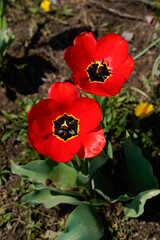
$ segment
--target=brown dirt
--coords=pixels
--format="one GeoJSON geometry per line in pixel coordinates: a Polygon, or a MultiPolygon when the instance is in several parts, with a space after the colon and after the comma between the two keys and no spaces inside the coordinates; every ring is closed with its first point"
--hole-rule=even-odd
{"type": "MultiPolygon", "coordinates": [[[[125,31],[133,32],[133,38],[129,43],[129,52],[133,57],[150,44],[151,41],[158,37],[158,31],[153,30],[158,26],[158,21],[155,17],[151,23],[147,23],[144,16],[153,16],[155,12],[151,7],[138,1],[100,1],[95,4],[94,1],[78,0],[60,0],[58,7],[71,4],[73,11],[73,16],[68,17],[64,16],[55,16],[54,12],[44,13],[38,9],[38,0],[32,5],[32,1],[28,1],[18,0],[19,5],[10,2],[7,11],[7,23],[14,33],[15,39],[8,53],[9,54],[4,63],[4,66],[0,73],[0,80],[3,84],[0,88],[0,109],[12,113],[17,113],[16,99],[22,100],[25,95],[32,98],[36,96],[40,97],[47,93],[48,88],[54,81],[63,81],[67,79],[71,79],[70,74],[71,72],[63,59],[64,50],[71,44],[76,35],[86,30],[93,31],[98,39],[104,35],[114,31],[121,34],[125,31]],[[131,19],[127,17],[120,17],[116,14],[111,13],[101,7],[102,3],[107,9],[112,8],[117,10],[123,14],[127,13],[131,15],[137,16],[137,19],[131,19]],[[35,5],[36,11],[32,10],[35,5]]],[[[19,196],[11,190],[21,185],[19,177],[9,174],[6,182],[0,187],[0,206],[5,206],[7,212],[12,212],[12,227],[9,231],[5,223],[0,230],[0,237],[2,240],[37,239],[46,239],[39,235],[38,227],[33,238],[30,229],[25,229],[23,220],[27,216],[34,221],[40,218],[43,223],[41,227],[43,235],[47,234],[47,231],[57,231],[59,222],[65,217],[69,208],[65,209],[61,206],[51,210],[47,210],[43,207],[39,207],[44,216],[36,215],[39,210],[35,207],[25,207],[21,208],[15,203],[24,194],[18,191],[19,196]],[[47,224],[45,219],[48,213],[50,217],[47,224]]],[[[107,231],[106,236],[109,235],[109,238],[105,237],[104,239],[133,239],[137,240],[144,239],[149,239],[156,240],[160,239],[160,209],[151,212],[155,202],[159,200],[158,196],[153,204],[146,206],[146,213],[141,218],[134,220],[123,221],[119,215],[113,215],[113,209],[102,209],[102,215],[105,216],[104,220],[104,224],[109,224],[113,230],[112,234],[107,231]],[[154,212],[155,217],[151,218],[154,212]]],[[[154,47],[143,56],[136,61],[134,70],[126,84],[128,86],[133,86],[143,90],[142,78],[146,76],[151,70],[155,60],[159,54],[159,48],[154,47]]],[[[5,165],[10,169],[10,161],[18,157],[20,152],[24,151],[24,147],[16,141],[16,133],[5,142],[1,144],[0,156],[1,160],[0,165],[5,165]]],[[[2,129],[1,136],[4,132],[2,129]]]]}

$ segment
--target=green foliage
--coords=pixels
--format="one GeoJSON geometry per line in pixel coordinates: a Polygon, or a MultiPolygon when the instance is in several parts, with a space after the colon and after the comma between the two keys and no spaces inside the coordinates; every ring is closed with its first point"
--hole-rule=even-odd
{"type": "Polygon", "coordinates": [[[91,187],[90,180],[89,176],[87,176],[83,174],[80,172],[79,172],[77,176],[76,183],[78,187],[81,187],[86,190],[87,194],[90,195],[91,195],[91,187]]]}
{"type": "Polygon", "coordinates": [[[159,193],[160,195],[160,190],[156,189],[152,189],[154,190],[150,190],[139,193],[132,201],[131,203],[127,204],[126,205],[124,209],[125,210],[125,214],[127,217],[131,217],[136,218],[140,216],[144,211],[144,206],[147,200],[158,195],[159,193]]]}
{"type": "Polygon", "coordinates": [[[122,90],[122,93],[116,95],[116,96],[108,98],[108,100],[105,107],[105,111],[103,121],[104,128],[104,132],[106,136],[110,135],[112,139],[116,139],[121,136],[125,133],[125,129],[127,124],[127,117],[133,113],[133,103],[137,100],[128,92],[130,91],[125,91],[125,95],[122,90]]]}
{"type": "Polygon", "coordinates": [[[1,227],[5,224],[11,219],[12,213],[10,212],[6,213],[5,209],[3,208],[1,208],[0,211],[0,227],[1,227]]]}
{"type": "Polygon", "coordinates": [[[159,89],[157,88],[157,84],[155,84],[155,83],[160,81],[159,71],[160,65],[160,56],[158,56],[155,61],[153,65],[152,70],[148,72],[146,76],[141,80],[143,80],[143,84],[150,96],[150,102],[154,104],[155,109],[156,113],[158,111],[160,111],[160,104],[159,89]]]}
{"type": "Polygon", "coordinates": [[[0,170],[0,185],[2,185],[2,183],[7,181],[6,178],[6,174],[9,174],[10,172],[10,170],[6,169],[6,167],[7,166],[3,165],[0,170]]]}
{"type": "Polygon", "coordinates": [[[93,159],[91,162],[89,170],[89,175],[90,179],[92,179],[98,170],[104,166],[107,162],[108,160],[108,156],[103,152],[102,151],[99,155],[94,158],[93,159]]]}
{"type": "Polygon", "coordinates": [[[6,0],[1,0],[0,5],[0,67],[2,63],[2,61],[3,59],[6,54],[7,51],[11,44],[14,39],[14,35],[13,34],[7,27],[7,25],[6,20],[4,15],[5,13],[6,6],[8,1],[6,0]]]}
{"type": "Polygon", "coordinates": [[[67,165],[63,163],[59,163],[56,167],[54,167],[52,171],[50,173],[48,178],[53,182],[57,189],[64,190],[68,190],[75,189],[77,185],[76,184],[77,172],[73,167],[67,166],[67,165]]]}
{"type": "Polygon", "coordinates": [[[134,143],[137,139],[137,138],[136,134],[127,132],[125,141],[124,142],[124,150],[126,162],[127,171],[128,179],[128,185],[130,193],[134,195],[149,189],[157,189],[158,187],[158,182],[155,176],[153,176],[153,172],[151,164],[142,155],[141,149],[134,143]]]}
{"type": "Polygon", "coordinates": [[[65,203],[75,205],[77,205],[81,203],[78,199],[72,196],[68,196],[66,192],[66,195],[64,195],[64,193],[52,188],[53,189],[43,188],[44,189],[37,190],[32,192],[28,194],[23,197],[22,196],[21,202],[27,204],[41,204],[46,207],[49,208],[51,208],[61,203],[65,203]]]}
{"type": "Polygon", "coordinates": [[[58,234],[56,240],[71,240],[69,239],[76,240],[85,240],[83,239],[92,240],[98,240],[102,237],[104,233],[104,229],[100,218],[96,210],[91,205],[82,203],[71,213],[67,220],[66,224],[66,228],[64,232],[58,234]]]}
{"type": "Polygon", "coordinates": [[[39,100],[35,97],[33,100],[26,97],[24,97],[22,101],[17,100],[18,109],[19,113],[17,115],[15,114],[10,114],[3,110],[1,110],[1,112],[8,122],[5,129],[7,129],[2,137],[2,142],[7,140],[14,132],[18,132],[18,134],[17,141],[21,141],[23,144],[27,143],[27,127],[28,129],[27,120],[27,115],[30,110],[31,107],[36,104],[39,100]]]}
{"type": "MultiPolygon", "coordinates": [[[[117,197],[117,184],[115,180],[113,175],[111,174],[112,170],[112,163],[107,162],[108,166],[105,168],[99,170],[94,176],[94,187],[97,192],[104,198],[108,201],[112,202],[119,201],[127,201],[135,198],[137,194],[141,193],[147,190],[154,189],[156,190],[158,187],[158,182],[155,176],[153,176],[153,172],[152,167],[148,161],[142,155],[140,148],[136,145],[137,140],[137,136],[133,133],[127,134],[124,144],[124,149],[126,164],[126,180],[125,180],[128,184],[127,188],[124,193],[122,190],[117,197]]],[[[147,200],[147,195],[150,199],[150,194],[145,195],[147,200]]],[[[137,203],[139,205],[138,201],[135,201],[135,205],[137,203]]]]}
{"type": "Polygon", "coordinates": [[[72,5],[66,5],[66,6],[59,8],[54,7],[54,10],[56,10],[56,16],[58,17],[65,16],[69,17],[67,16],[72,16],[73,14],[73,10],[71,6],[72,5]]]}
{"type": "Polygon", "coordinates": [[[12,161],[11,164],[11,168],[13,173],[18,175],[23,176],[23,178],[29,179],[31,181],[35,183],[40,183],[45,184],[48,177],[53,168],[54,167],[58,164],[52,160],[43,160],[45,161],[39,160],[35,160],[37,161],[33,161],[24,166],[20,166],[16,164],[12,161]]]}
{"type": "Polygon", "coordinates": [[[14,39],[14,37],[13,33],[7,30],[0,30],[0,57],[2,62],[2,58],[6,55],[6,53],[14,39]]]}

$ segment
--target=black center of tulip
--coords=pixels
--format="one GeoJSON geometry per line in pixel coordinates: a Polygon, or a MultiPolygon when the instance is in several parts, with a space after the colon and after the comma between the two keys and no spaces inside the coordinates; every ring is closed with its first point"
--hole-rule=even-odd
{"type": "Polygon", "coordinates": [[[78,135],[78,120],[73,117],[66,114],[63,115],[63,116],[54,121],[53,120],[54,128],[54,135],[57,136],[63,140],[66,141],[71,138],[78,135]]]}
{"type": "Polygon", "coordinates": [[[87,71],[89,78],[91,82],[100,82],[104,83],[108,78],[111,74],[110,75],[110,70],[108,69],[107,64],[102,61],[103,62],[98,62],[98,61],[96,62],[92,62],[88,67],[86,71],[87,71]]]}

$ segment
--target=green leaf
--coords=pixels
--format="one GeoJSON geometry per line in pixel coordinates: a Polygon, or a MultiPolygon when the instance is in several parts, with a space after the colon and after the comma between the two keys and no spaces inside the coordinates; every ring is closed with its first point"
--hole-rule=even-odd
{"type": "Polygon", "coordinates": [[[33,188],[37,190],[42,190],[42,189],[53,191],[57,193],[58,194],[62,195],[73,196],[77,198],[77,197],[80,198],[84,199],[84,195],[82,194],[78,191],[65,191],[59,190],[53,187],[49,187],[40,183],[34,183],[33,188]]]}
{"type": "Polygon", "coordinates": [[[12,161],[11,164],[11,169],[13,174],[17,174],[25,178],[26,178],[35,183],[40,183],[45,184],[45,182],[53,168],[57,165],[57,163],[50,159],[48,160],[39,160],[33,161],[30,163],[24,166],[20,166],[16,164],[12,161]]]}
{"type": "Polygon", "coordinates": [[[107,203],[106,202],[106,201],[99,199],[90,199],[89,202],[91,205],[98,206],[102,206],[107,203]]]}
{"type": "Polygon", "coordinates": [[[130,200],[134,198],[127,195],[128,194],[121,195],[116,198],[111,197],[108,195],[104,194],[101,190],[97,189],[94,190],[101,195],[105,200],[110,202],[113,203],[119,201],[125,202],[130,200]]]}
{"type": "Polygon", "coordinates": [[[90,179],[92,179],[96,172],[107,163],[108,159],[107,155],[103,152],[105,151],[102,151],[99,155],[94,158],[93,159],[91,162],[89,170],[89,175],[90,179]]]}
{"type": "Polygon", "coordinates": [[[140,216],[144,211],[144,206],[147,200],[158,195],[159,193],[160,195],[160,190],[154,189],[152,190],[150,190],[139,193],[132,201],[131,203],[127,204],[126,205],[124,209],[125,210],[125,214],[126,216],[135,218],[140,216]]]}
{"type": "Polygon", "coordinates": [[[66,223],[66,228],[64,232],[58,234],[56,240],[100,240],[104,233],[104,229],[100,218],[97,212],[94,207],[88,204],[83,203],[77,207],[69,216],[66,223]]]}
{"type": "Polygon", "coordinates": [[[85,188],[89,196],[90,194],[91,196],[91,185],[89,176],[87,176],[83,174],[80,172],[79,171],[76,181],[78,187],[82,187],[85,188]]]}
{"type": "Polygon", "coordinates": [[[7,131],[6,131],[3,136],[2,138],[2,142],[3,142],[9,138],[17,129],[11,129],[7,131]]]}
{"type": "Polygon", "coordinates": [[[108,100],[108,98],[103,96],[95,96],[95,100],[97,101],[99,105],[103,112],[106,108],[106,104],[108,100]]]}
{"type": "Polygon", "coordinates": [[[5,56],[7,50],[11,44],[14,39],[14,37],[13,33],[8,31],[9,30],[0,30],[0,54],[2,57],[5,56]]]}
{"type": "Polygon", "coordinates": [[[22,197],[21,202],[29,205],[36,204],[44,204],[42,205],[48,208],[51,208],[59,204],[63,203],[77,205],[81,203],[81,201],[74,197],[66,195],[61,194],[60,192],[52,189],[47,189],[47,188],[45,189],[37,190],[22,197]]]}
{"type": "Polygon", "coordinates": [[[3,16],[5,12],[6,7],[8,0],[1,0],[0,7],[0,16],[3,16]]]}
{"type": "Polygon", "coordinates": [[[157,189],[158,187],[158,182],[155,176],[153,176],[153,172],[151,164],[142,156],[142,153],[140,148],[134,144],[134,142],[137,138],[136,134],[132,133],[126,133],[126,138],[124,142],[124,150],[126,162],[128,178],[128,184],[130,192],[134,195],[135,195],[146,190],[153,189],[157,189]]]}
{"type": "Polygon", "coordinates": [[[111,142],[109,141],[108,143],[107,152],[110,159],[113,159],[113,151],[111,142]]]}
{"type": "Polygon", "coordinates": [[[53,182],[56,187],[57,188],[61,190],[69,190],[74,189],[77,185],[76,186],[77,171],[73,168],[63,163],[59,163],[52,171],[49,176],[49,179],[53,182]]]}
{"type": "Polygon", "coordinates": [[[17,118],[17,115],[13,114],[10,114],[3,110],[1,110],[1,113],[5,116],[7,120],[12,122],[13,120],[13,119],[17,118]]]}

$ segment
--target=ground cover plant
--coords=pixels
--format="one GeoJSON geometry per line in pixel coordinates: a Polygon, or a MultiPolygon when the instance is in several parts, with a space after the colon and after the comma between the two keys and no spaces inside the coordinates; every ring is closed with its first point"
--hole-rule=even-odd
{"type": "Polygon", "coordinates": [[[17,45],[19,40],[15,40],[4,59],[1,71],[1,96],[2,100],[1,123],[1,156],[2,160],[0,177],[1,189],[1,239],[131,239],[158,238],[159,232],[159,157],[159,67],[160,60],[158,52],[159,46],[158,30],[159,26],[158,3],[143,5],[140,0],[136,3],[104,2],[99,4],[99,10],[95,1],[67,3],[52,1],[33,2],[9,1],[6,16],[15,36],[21,36],[14,26],[11,13],[20,13],[21,18],[13,20],[20,27],[30,19],[32,23],[29,28],[29,34],[21,37],[22,45],[17,45]],[[136,8],[138,4],[140,13],[145,9],[151,14],[150,18],[146,15],[146,22],[138,15],[133,17],[131,9],[136,8]],[[141,37],[141,46],[138,31],[144,36],[151,33],[147,45],[141,37]],[[131,8],[127,16],[123,10],[124,5],[131,8]],[[124,38],[136,34],[128,41],[130,47],[124,38]],[[133,31],[131,35],[125,32],[126,28],[133,31]],[[101,17],[96,19],[92,14],[93,13],[101,17]],[[97,34],[98,43],[93,33],[97,34]],[[73,75],[69,69],[66,64],[71,68],[73,75]],[[105,22],[108,15],[109,22],[105,22]],[[77,14],[78,9],[82,11],[77,14]],[[155,13],[156,18],[152,17],[155,13]],[[75,86],[70,81],[74,82],[75,86]]]}

